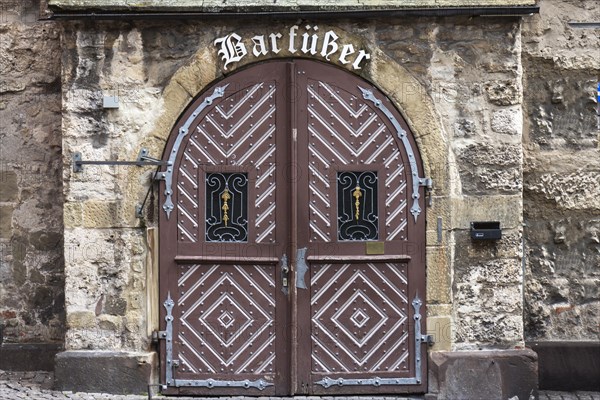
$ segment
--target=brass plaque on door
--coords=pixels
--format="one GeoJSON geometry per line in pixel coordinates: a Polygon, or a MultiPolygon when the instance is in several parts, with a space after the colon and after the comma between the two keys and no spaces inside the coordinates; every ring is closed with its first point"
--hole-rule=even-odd
{"type": "Polygon", "coordinates": [[[372,241],[374,242],[366,242],[366,254],[369,255],[382,255],[385,253],[384,248],[384,242],[376,242],[372,241]]]}

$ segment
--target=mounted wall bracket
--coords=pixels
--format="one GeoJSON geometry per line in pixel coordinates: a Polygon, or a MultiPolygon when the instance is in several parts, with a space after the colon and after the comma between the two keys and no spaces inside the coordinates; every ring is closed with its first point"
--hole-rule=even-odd
{"type": "Polygon", "coordinates": [[[104,161],[94,160],[82,160],[82,154],[78,152],[73,153],[73,172],[83,172],[83,165],[122,165],[129,166],[127,165],[146,166],[165,166],[170,165],[170,161],[164,161],[148,156],[148,150],[144,148],[139,152],[137,160],[133,161],[126,161],[108,160],[104,161]]]}

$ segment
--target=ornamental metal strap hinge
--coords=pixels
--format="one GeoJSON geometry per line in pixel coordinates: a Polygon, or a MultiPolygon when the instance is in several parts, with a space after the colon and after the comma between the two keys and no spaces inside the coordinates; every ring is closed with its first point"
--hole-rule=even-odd
{"type": "Polygon", "coordinates": [[[413,215],[415,224],[422,210],[419,204],[419,200],[420,196],[419,191],[419,186],[425,186],[429,195],[429,206],[432,201],[431,193],[433,182],[431,178],[421,178],[419,174],[416,156],[409,139],[408,135],[394,115],[386,106],[383,101],[375,97],[374,93],[370,90],[360,87],[358,87],[362,93],[364,99],[372,102],[374,106],[381,110],[384,115],[390,122],[396,131],[396,135],[402,144],[407,154],[410,168],[410,172],[412,179],[412,195],[413,203],[410,212],[413,215]]]}

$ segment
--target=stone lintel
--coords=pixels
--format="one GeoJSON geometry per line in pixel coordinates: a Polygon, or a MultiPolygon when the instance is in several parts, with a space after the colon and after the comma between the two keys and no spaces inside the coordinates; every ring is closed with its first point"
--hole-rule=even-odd
{"type": "Polygon", "coordinates": [[[280,0],[255,0],[240,2],[229,0],[185,0],[181,1],[157,0],[147,0],[139,4],[126,0],[48,0],[48,4],[52,9],[75,10],[97,9],[102,10],[166,11],[202,12],[245,11],[317,11],[321,10],[332,11],[343,11],[388,9],[395,10],[426,8],[441,9],[488,7],[522,7],[535,5],[535,0],[405,0],[401,1],[393,0],[280,0]]]}
{"type": "Polygon", "coordinates": [[[156,380],[155,371],[157,371],[158,359],[156,352],[120,352],[77,350],[69,350],[57,354],[55,368],[55,389],[63,391],[121,394],[142,394],[148,392],[148,386],[156,380]]]}
{"type": "Polygon", "coordinates": [[[520,399],[529,399],[532,394],[537,399],[538,379],[537,354],[529,348],[521,350],[496,350],[453,352],[430,352],[429,357],[429,394],[425,396],[427,400],[468,399],[504,400],[516,397],[520,399]]]}

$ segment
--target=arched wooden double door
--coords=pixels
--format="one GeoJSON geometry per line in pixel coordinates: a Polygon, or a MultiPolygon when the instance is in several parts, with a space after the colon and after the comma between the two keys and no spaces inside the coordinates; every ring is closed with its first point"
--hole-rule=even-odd
{"type": "Polygon", "coordinates": [[[377,394],[425,391],[425,351],[422,334],[425,312],[422,302],[425,292],[423,174],[417,147],[405,121],[383,94],[356,76],[332,66],[306,60],[265,62],[235,73],[206,90],[186,110],[173,129],[163,159],[171,163],[162,174],[160,212],[161,381],[165,393],[210,395],[377,394]]]}

